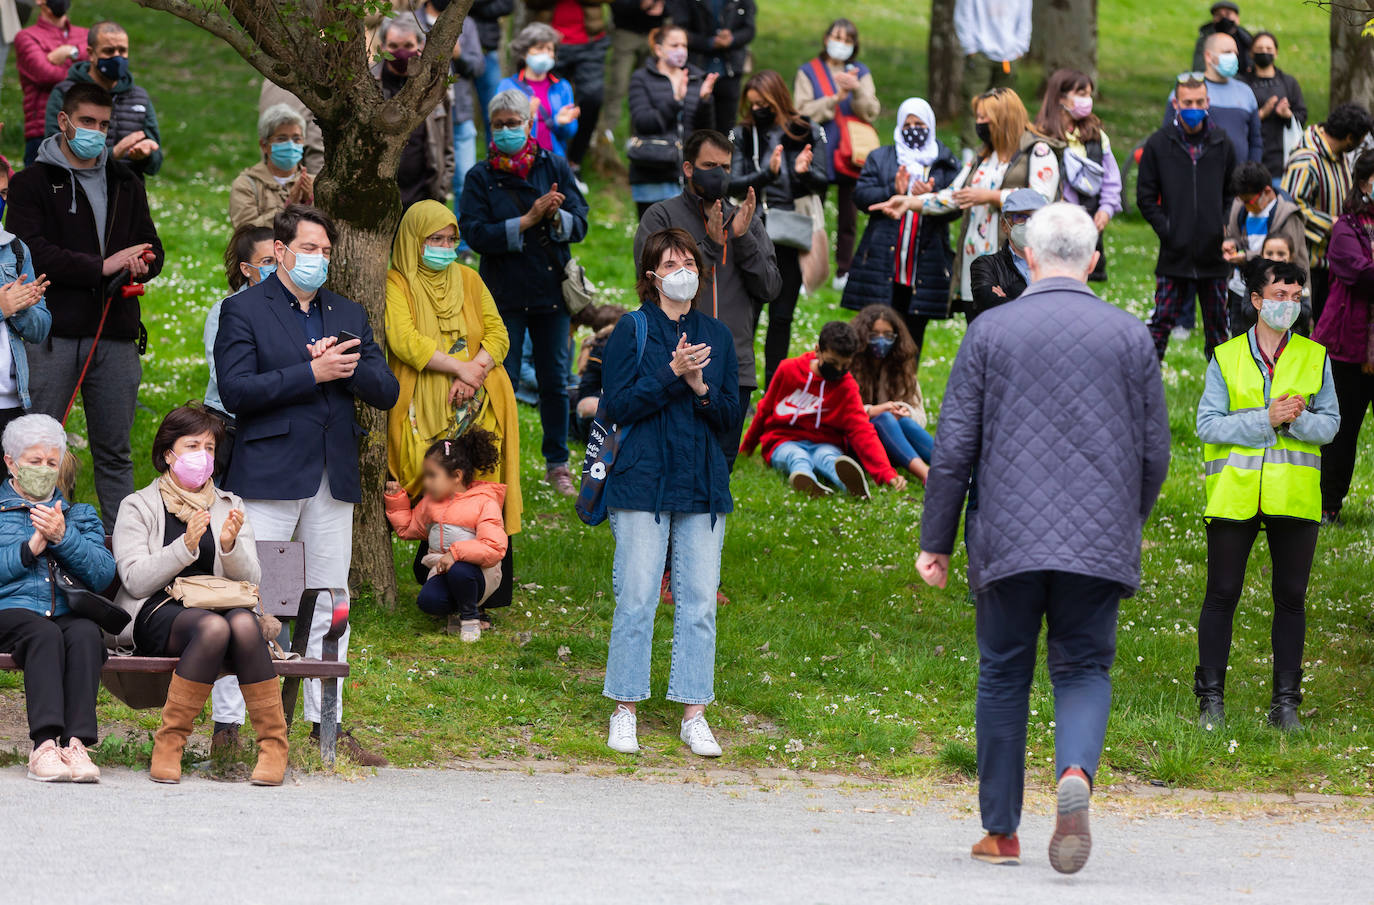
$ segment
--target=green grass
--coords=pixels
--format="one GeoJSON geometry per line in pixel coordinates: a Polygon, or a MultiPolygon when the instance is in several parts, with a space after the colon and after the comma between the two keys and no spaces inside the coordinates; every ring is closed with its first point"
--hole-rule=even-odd
{"type": "MultiPolygon", "coordinates": [[[[960,551],[950,589],[940,593],[918,583],[912,567],[919,531],[921,492],[883,493],[869,504],[802,499],[754,460],[742,460],[732,483],[737,507],[727,532],[722,574],[732,603],[720,611],[714,722],[726,748],[725,765],[790,767],[895,776],[965,777],[972,772],[976,650],[960,551]]],[[[1192,418],[1204,371],[1200,341],[1172,346],[1164,371],[1175,444],[1170,478],[1146,534],[1143,587],[1122,609],[1115,701],[1103,779],[1139,778],[1212,789],[1369,791],[1374,780],[1374,734],[1366,702],[1374,691],[1371,576],[1374,473],[1367,433],[1344,528],[1323,532],[1309,600],[1307,733],[1286,739],[1263,727],[1269,669],[1268,552],[1257,544],[1236,626],[1229,685],[1231,722],[1224,732],[1205,733],[1191,727],[1195,624],[1205,580],[1201,461],[1192,418]]],[[[403,603],[391,613],[360,600],[355,612],[346,718],[357,734],[405,766],[469,758],[556,758],[621,767],[695,765],[676,740],[677,707],[658,700],[641,707],[643,756],[614,756],[603,747],[607,704],[599,695],[612,611],[609,531],[582,527],[567,504],[538,483],[538,423],[525,409],[526,531],[517,539],[518,601],[480,645],[462,646],[414,609],[409,545],[395,545],[403,603]]],[[[153,477],[146,453],[160,414],[203,391],[205,371],[199,340],[204,313],[221,294],[228,183],[253,158],[257,76],[224,46],[179,21],[110,0],[87,0],[82,15],[116,15],[132,31],[134,73],[155,97],[163,125],[168,163],[149,184],[169,264],[145,300],[145,320],[152,336],[134,437],[139,484],[153,477]]],[[[1155,127],[1174,74],[1188,66],[1199,17],[1196,5],[1102,0],[1101,27],[1102,113],[1120,154],[1155,127]]],[[[926,12],[919,3],[870,4],[857,15],[885,111],[879,132],[890,135],[892,110],[925,87],[926,12]]],[[[1300,78],[1314,118],[1326,112],[1326,13],[1288,0],[1250,0],[1245,24],[1278,28],[1284,68],[1300,78]]],[[[627,191],[602,182],[593,186],[592,234],[579,252],[592,277],[625,302],[631,299],[633,211],[627,191]]],[[[829,13],[806,0],[769,0],[760,21],[755,60],[788,74],[814,52],[829,13]]],[[[1150,312],[1156,239],[1139,218],[1130,215],[1107,232],[1112,279],[1104,297],[1143,318],[1150,312]]],[[[1028,761],[1035,776],[1047,777],[1053,753],[1052,697],[1042,668],[1033,691],[1028,761]]],[[[954,320],[931,327],[922,381],[934,413],[963,329],[954,320]]],[[[794,330],[794,351],[808,347],[822,322],[839,315],[837,295],[827,288],[802,301],[794,330]]],[[[0,101],[8,157],[19,158],[19,95],[11,67],[0,101]]],[[[101,699],[104,720],[138,734],[155,728],[158,715],[101,699]]],[[[656,626],[654,689],[665,690],[672,615],[665,607],[656,626]]],[[[121,736],[100,752],[115,762],[137,759],[142,748],[121,736]]],[[[1024,96],[1032,96],[1041,74],[1028,66],[1019,77],[1024,96]]],[[[0,688],[17,695],[18,676],[0,676],[0,688]]],[[[300,743],[298,763],[316,762],[300,743]]],[[[80,496],[92,499],[88,475],[80,496]]]]}

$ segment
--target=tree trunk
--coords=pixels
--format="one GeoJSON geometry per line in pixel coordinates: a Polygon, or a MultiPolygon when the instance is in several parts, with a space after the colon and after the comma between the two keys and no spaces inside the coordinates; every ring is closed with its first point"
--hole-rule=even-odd
{"type": "Polygon", "coordinates": [[[1341,4],[1332,4],[1330,30],[1330,107],[1343,103],[1357,103],[1374,110],[1374,35],[1366,33],[1366,24],[1374,20],[1374,0],[1342,0],[1341,4]]]}
{"type": "Polygon", "coordinates": [[[1058,69],[1065,68],[1080,70],[1097,82],[1098,31],[1097,26],[1097,0],[1035,0],[1033,11],[1032,50],[1034,56],[1043,62],[1047,75],[1058,69]]]}
{"type": "Polygon", "coordinates": [[[960,93],[964,55],[955,33],[954,24],[955,0],[932,0],[928,49],[928,99],[939,121],[950,121],[957,118],[963,113],[960,93]]]}
{"type": "MultiPolygon", "coordinates": [[[[317,205],[334,219],[340,234],[332,258],[330,289],[366,307],[376,343],[385,350],[385,286],[391,242],[402,211],[394,176],[399,160],[406,137],[365,129],[357,120],[345,120],[336,131],[325,127],[325,144],[331,150],[316,189],[317,205]]],[[[358,402],[356,415],[366,433],[360,448],[361,503],[355,508],[350,586],[356,591],[370,590],[378,603],[388,609],[395,607],[397,588],[389,526],[385,517],[382,490],[387,479],[386,442],[387,413],[358,402]]]]}

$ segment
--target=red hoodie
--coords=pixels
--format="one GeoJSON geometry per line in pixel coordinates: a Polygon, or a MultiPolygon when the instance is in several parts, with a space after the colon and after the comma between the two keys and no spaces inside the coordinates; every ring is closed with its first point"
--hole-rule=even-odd
{"type": "Polygon", "coordinates": [[[826,381],[812,370],[816,352],[811,351],[781,363],[759,404],[755,417],[741,445],[740,452],[747,456],[761,443],[765,463],[771,464],[772,453],[782,442],[795,441],[830,444],[854,453],[865,469],[882,484],[890,483],[897,475],[864,409],[859,388],[852,375],[846,374],[840,381],[826,381]]]}

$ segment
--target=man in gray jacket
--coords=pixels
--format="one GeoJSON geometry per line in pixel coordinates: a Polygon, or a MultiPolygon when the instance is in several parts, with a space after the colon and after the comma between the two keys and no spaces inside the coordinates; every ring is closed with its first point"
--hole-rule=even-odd
{"type": "Polygon", "coordinates": [[[968,581],[977,598],[976,629],[980,658],[976,719],[981,814],[987,836],[972,849],[974,858],[994,863],[1018,863],[1029,694],[1042,620],[1048,622],[1048,663],[1055,694],[1058,815],[1048,854],[1053,868],[1067,874],[1081,869],[1089,853],[1088,803],[1108,720],[1119,600],[1139,587],[1141,533],[1167,473],[1170,439],[1163,387],[1150,333],[1140,320],[1095,297],[1084,282],[1096,262],[1097,230],[1082,208],[1059,202],[1037,212],[1027,226],[1027,255],[1032,281],[1020,298],[986,313],[971,324],[950,373],[926,492],[918,570],[925,582],[943,589],[967,490],[976,472],[977,494],[967,516],[968,581]]]}
{"type": "Polygon", "coordinates": [[[731,470],[738,454],[744,420],[748,417],[752,396],[758,385],[754,356],[755,300],[765,306],[778,295],[782,283],[773,244],[760,217],[755,216],[757,200],[752,189],[737,208],[724,199],[733,152],[729,138],[714,130],[698,130],[689,137],[683,148],[684,187],[681,195],[655,204],[644,213],[633,241],[636,267],[646,239],[658,231],[675,227],[685,230],[694,238],[707,265],[702,277],[702,309],[723,322],[732,333],[739,369],[740,420],[730,436],[720,437],[731,470]]]}

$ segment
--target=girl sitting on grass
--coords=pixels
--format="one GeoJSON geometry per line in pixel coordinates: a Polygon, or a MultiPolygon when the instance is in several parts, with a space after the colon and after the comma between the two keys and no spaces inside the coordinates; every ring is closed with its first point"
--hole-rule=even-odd
{"type": "Polygon", "coordinates": [[[397,534],[404,539],[428,539],[430,552],[422,561],[430,570],[416,600],[419,609],[431,615],[448,617],[447,631],[452,634],[456,628],[462,642],[476,642],[481,636],[481,606],[501,582],[501,563],[508,546],[502,511],[506,488],[504,484],[473,480],[474,475],[493,470],[501,458],[495,435],[475,427],[456,439],[436,441],[427,451],[423,464],[423,497],[415,510],[400,483],[390,480],[386,486],[386,514],[397,534]]]}

